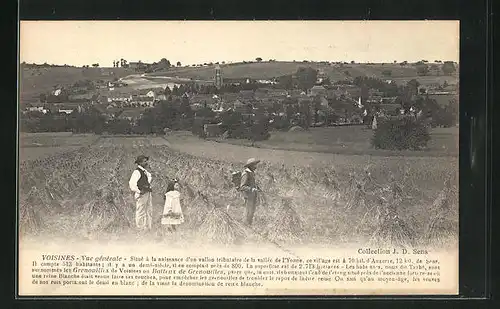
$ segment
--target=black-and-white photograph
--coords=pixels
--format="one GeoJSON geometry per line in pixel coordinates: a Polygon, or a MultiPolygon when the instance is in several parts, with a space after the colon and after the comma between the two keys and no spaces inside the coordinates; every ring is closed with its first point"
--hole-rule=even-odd
{"type": "Polygon", "coordinates": [[[459,25],[457,21],[59,21],[22,21],[20,26],[19,83],[19,233],[20,279],[30,295],[46,295],[107,292],[121,294],[137,284],[141,295],[178,292],[184,287],[191,294],[202,294],[222,281],[225,285],[215,293],[279,294],[301,283],[300,292],[328,291],[328,284],[341,284],[328,293],[381,293],[385,290],[421,293],[457,289],[458,261],[459,25]],[[114,292],[113,276],[131,272],[119,267],[99,275],[116,261],[127,261],[123,267],[146,272],[139,264],[155,262],[154,253],[166,257],[164,270],[147,272],[149,286],[175,286],[148,290],[130,278],[117,279],[114,292]],[[219,270],[205,278],[174,278],[185,271],[181,263],[166,277],[170,257],[219,270]],[[259,260],[237,260],[236,253],[257,255],[259,260]],[[115,257],[114,245],[128,251],[121,260],[115,257]],[[362,265],[380,263],[380,276],[362,265]],[[292,273],[310,267],[319,273],[292,273]],[[338,256],[331,252],[346,253],[346,247],[356,255],[338,256]],[[223,266],[234,261],[243,263],[239,266],[223,266]],[[367,254],[381,261],[363,260],[367,254]],[[438,252],[449,252],[441,261],[438,252]],[[232,274],[239,276],[233,284],[232,274]]]}

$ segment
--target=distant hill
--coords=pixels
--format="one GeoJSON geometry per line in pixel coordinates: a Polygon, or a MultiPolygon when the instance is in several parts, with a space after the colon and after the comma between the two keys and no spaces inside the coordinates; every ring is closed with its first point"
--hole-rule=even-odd
{"type": "MultiPolygon", "coordinates": [[[[295,73],[299,67],[311,67],[317,69],[321,69],[332,81],[343,80],[347,77],[366,76],[388,79],[402,79],[405,81],[414,78],[420,78],[417,74],[416,68],[410,64],[403,66],[399,64],[329,64],[313,62],[254,62],[252,63],[244,63],[220,65],[225,78],[241,78],[266,79],[295,73]],[[384,76],[383,71],[391,71],[391,76],[384,76]]],[[[208,80],[213,79],[215,65],[211,65],[200,67],[192,67],[172,68],[167,71],[147,74],[153,76],[165,76],[208,80]]],[[[440,80],[443,76],[436,76],[435,72],[430,72],[435,76],[424,76],[428,79],[436,79],[440,80]]],[[[456,79],[456,77],[444,77],[446,79],[456,79]]]]}
{"type": "Polygon", "coordinates": [[[71,85],[80,80],[84,80],[88,79],[93,81],[98,80],[113,80],[115,77],[120,78],[134,73],[133,70],[122,68],[86,68],[86,69],[74,67],[41,67],[37,68],[24,68],[20,70],[20,102],[23,103],[37,102],[39,93],[50,92],[57,85],[71,85]]]}

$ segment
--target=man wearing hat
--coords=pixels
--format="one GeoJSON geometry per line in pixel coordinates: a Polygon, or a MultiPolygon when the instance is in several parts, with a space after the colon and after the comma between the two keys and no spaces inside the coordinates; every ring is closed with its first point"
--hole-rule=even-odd
{"type": "Polygon", "coordinates": [[[245,204],[245,223],[251,226],[257,203],[257,196],[258,188],[256,184],[255,177],[255,171],[257,164],[261,161],[254,158],[250,158],[245,165],[245,169],[241,176],[241,184],[239,187],[239,191],[243,192],[244,196],[245,204]]]}
{"type": "Polygon", "coordinates": [[[135,219],[137,229],[145,231],[150,230],[152,226],[152,197],[151,182],[152,178],[151,173],[147,171],[149,157],[143,155],[139,155],[136,160],[137,167],[134,171],[129,181],[129,187],[134,194],[134,198],[136,203],[136,215],[135,219]]]}

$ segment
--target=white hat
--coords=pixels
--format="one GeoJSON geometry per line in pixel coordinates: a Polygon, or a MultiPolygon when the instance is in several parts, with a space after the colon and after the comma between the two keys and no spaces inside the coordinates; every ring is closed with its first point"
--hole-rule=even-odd
{"type": "Polygon", "coordinates": [[[261,161],[254,158],[250,158],[249,160],[248,158],[246,165],[245,163],[245,167],[247,167],[258,164],[261,161]]]}

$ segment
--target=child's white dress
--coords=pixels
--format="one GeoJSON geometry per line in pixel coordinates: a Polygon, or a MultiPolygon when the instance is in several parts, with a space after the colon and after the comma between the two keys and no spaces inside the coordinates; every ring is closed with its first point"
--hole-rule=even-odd
{"type": "Polygon", "coordinates": [[[170,191],[165,194],[165,201],[163,215],[161,221],[162,225],[177,225],[183,223],[184,219],[180,203],[180,192],[175,190],[174,191],[170,191]]]}

